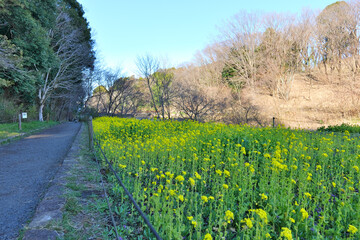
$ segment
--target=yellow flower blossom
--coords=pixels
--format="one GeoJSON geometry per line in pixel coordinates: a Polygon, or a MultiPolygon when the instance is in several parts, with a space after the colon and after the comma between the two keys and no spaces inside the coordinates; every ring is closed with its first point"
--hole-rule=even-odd
{"type": "Polygon", "coordinates": [[[204,203],[208,202],[208,197],[206,196],[201,196],[201,199],[204,203]]]}
{"type": "Polygon", "coordinates": [[[210,235],[212,234],[207,233],[204,238],[203,240],[213,240],[212,236],[210,235]]]}
{"type": "Polygon", "coordinates": [[[293,239],[291,230],[289,228],[283,227],[282,228],[282,232],[280,233],[280,237],[284,237],[288,240],[292,240],[293,239]]]}
{"type": "Polygon", "coordinates": [[[193,178],[189,178],[189,181],[192,187],[193,186],[195,185],[195,180],[193,178]]]}
{"type": "Polygon", "coordinates": [[[233,212],[232,212],[229,210],[228,209],[225,213],[225,220],[229,223],[231,223],[231,220],[234,220],[234,216],[233,212]]]}
{"type": "Polygon", "coordinates": [[[250,218],[246,218],[240,221],[243,223],[245,223],[248,228],[251,229],[253,226],[252,220],[250,218]]]}
{"type": "Polygon", "coordinates": [[[251,209],[248,211],[255,212],[261,219],[262,220],[267,224],[268,222],[267,214],[266,211],[265,211],[262,209],[251,209]]]}
{"type": "Polygon", "coordinates": [[[179,175],[174,179],[180,182],[183,182],[185,180],[183,176],[181,175],[179,175]]]}
{"type": "Polygon", "coordinates": [[[302,220],[307,219],[309,216],[308,212],[303,208],[302,207],[300,211],[302,214],[302,220]]]}
{"type": "Polygon", "coordinates": [[[262,200],[268,200],[268,196],[263,193],[262,194],[258,194],[260,195],[262,200]]]}
{"type": "Polygon", "coordinates": [[[349,234],[354,234],[359,230],[354,226],[349,224],[349,226],[347,230],[347,232],[351,233],[349,234]]]}
{"type": "Polygon", "coordinates": [[[195,229],[197,225],[197,222],[196,221],[192,221],[191,223],[194,227],[195,229]]]}

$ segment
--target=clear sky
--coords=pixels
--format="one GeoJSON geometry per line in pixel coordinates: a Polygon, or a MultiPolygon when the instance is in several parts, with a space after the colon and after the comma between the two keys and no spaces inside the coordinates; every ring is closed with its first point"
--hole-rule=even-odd
{"type": "Polygon", "coordinates": [[[137,56],[149,53],[156,56],[168,58],[174,66],[184,62],[191,61],[196,51],[201,50],[219,34],[218,26],[241,10],[254,11],[258,10],[268,12],[300,12],[304,8],[317,9],[321,10],[336,0],[175,0],[77,0],[82,4],[85,11],[85,16],[88,20],[92,29],[93,38],[96,42],[96,49],[102,64],[112,68],[120,67],[128,76],[137,72],[134,62],[137,56]]]}

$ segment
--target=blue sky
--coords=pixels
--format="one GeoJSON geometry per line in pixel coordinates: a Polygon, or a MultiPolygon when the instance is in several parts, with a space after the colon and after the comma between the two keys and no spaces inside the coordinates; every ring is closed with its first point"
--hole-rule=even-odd
{"type": "Polygon", "coordinates": [[[124,73],[130,75],[136,73],[136,67],[134,63],[137,56],[149,53],[156,56],[168,58],[174,67],[184,62],[191,61],[196,51],[203,49],[208,44],[219,34],[219,28],[223,23],[241,10],[273,12],[301,12],[302,8],[321,9],[336,1],[332,0],[304,0],[300,1],[276,0],[177,0],[77,0],[82,4],[85,11],[85,16],[88,20],[92,29],[93,38],[96,42],[96,48],[99,54],[98,58],[103,65],[113,68],[122,68],[124,73]]]}

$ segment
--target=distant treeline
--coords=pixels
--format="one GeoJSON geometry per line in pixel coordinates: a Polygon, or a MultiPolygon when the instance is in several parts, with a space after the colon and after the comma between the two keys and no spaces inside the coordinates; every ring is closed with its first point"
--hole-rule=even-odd
{"type": "Polygon", "coordinates": [[[172,118],[180,116],[198,120],[217,120],[237,123],[241,122],[261,124],[261,118],[257,109],[243,99],[243,90],[264,93],[285,101],[289,100],[295,76],[299,74],[310,81],[319,81],[329,84],[349,85],[349,108],[356,109],[360,99],[355,90],[360,74],[360,30],[360,0],[346,2],[341,1],[331,4],[320,12],[305,10],[297,14],[264,13],[256,12],[241,12],[229,19],[222,27],[218,38],[210,45],[196,54],[195,60],[176,69],[168,67],[166,63],[155,56],[147,55],[138,57],[136,64],[141,77],[137,79],[123,76],[117,72],[99,69],[93,78],[97,87],[89,104],[95,111],[115,115],[132,114],[139,110],[160,118],[172,118]]]}

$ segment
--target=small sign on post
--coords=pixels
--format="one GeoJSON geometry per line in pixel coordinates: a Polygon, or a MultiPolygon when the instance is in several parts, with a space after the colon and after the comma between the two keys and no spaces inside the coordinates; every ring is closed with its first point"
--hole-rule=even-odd
{"type": "Polygon", "coordinates": [[[25,112],[22,113],[22,118],[25,119],[27,119],[27,113],[25,112]]]}

